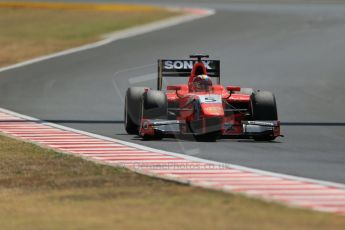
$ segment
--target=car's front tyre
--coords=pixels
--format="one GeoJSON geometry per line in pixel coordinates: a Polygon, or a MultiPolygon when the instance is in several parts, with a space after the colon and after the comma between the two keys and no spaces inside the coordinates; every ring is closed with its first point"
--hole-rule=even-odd
{"type": "Polygon", "coordinates": [[[132,87],[127,89],[125,100],[124,116],[125,122],[125,129],[128,134],[139,134],[139,130],[141,118],[141,109],[140,111],[141,106],[142,96],[147,88],[148,87],[132,87]]]}
{"type": "MultiPolygon", "coordinates": [[[[270,92],[266,91],[257,91],[252,94],[251,104],[252,110],[252,119],[258,121],[274,121],[278,120],[276,101],[274,94],[270,92]]],[[[263,135],[255,137],[254,136],[254,140],[259,141],[270,141],[275,139],[277,137],[270,135],[263,135]]]]}

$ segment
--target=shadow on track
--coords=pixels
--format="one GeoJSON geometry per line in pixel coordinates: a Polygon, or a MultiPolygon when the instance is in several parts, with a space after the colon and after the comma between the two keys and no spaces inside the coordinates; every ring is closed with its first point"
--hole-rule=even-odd
{"type": "Polygon", "coordinates": [[[345,126],[345,122],[281,122],[281,125],[284,126],[345,126]]]}

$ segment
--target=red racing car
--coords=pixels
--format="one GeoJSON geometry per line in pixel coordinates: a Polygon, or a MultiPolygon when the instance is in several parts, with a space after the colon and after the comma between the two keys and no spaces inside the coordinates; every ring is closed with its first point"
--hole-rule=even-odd
{"type": "Polygon", "coordinates": [[[224,87],[220,84],[220,60],[209,60],[209,55],[191,55],[189,60],[158,60],[158,72],[157,91],[146,87],[132,87],[127,90],[125,102],[125,128],[128,134],[136,134],[146,139],[160,139],[167,136],[193,135],[197,141],[215,141],[219,138],[251,138],[257,141],[271,141],[280,135],[280,124],[278,120],[275,96],[270,92],[237,87],[232,85],[224,87]],[[164,77],[189,77],[188,84],[168,85],[163,92],[162,87],[164,77]],[[215,85],[212,80],[216,81],[215,85]]]}

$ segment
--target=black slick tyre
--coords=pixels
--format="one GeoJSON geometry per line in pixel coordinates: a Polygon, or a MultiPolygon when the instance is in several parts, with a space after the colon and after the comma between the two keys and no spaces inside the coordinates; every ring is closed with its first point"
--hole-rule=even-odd
{"type": "Polygon", "coordinates": [[[137,135],[139,134],[139,130],[141,115],[141,106],[142,96],[147,88],[148,87],[132,87],[127,89],[125,100],[124,118],[125,120],[125,129],[128,134],[137,135]]]}
{"type": "Polygon", "coordinates": [[[142,104],[143,112],[143,117],[147,119],[167,119],[168,113],[168,105],[167,98],[164,92],[155,90],[147,90],[149,91],[145,92],[144,91],[142,104]]]}
{"type": "MultiPolygon", "coordinates": [[[[252,96],[252,116],[253,120],[260,121],[273,121],[278,120],[277,110],[275,97],[273,93],[266,91],[256,91],[252,96]]],[[[270,135],[264,135],[262,136],[254,137],[254,140],[259,141],[270,141],[275,139],[276,138],[270,135]]]]}

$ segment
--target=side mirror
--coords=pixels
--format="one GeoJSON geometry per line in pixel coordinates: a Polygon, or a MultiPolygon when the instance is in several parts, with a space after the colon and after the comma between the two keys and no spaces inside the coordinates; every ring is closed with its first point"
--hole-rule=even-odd
{"type": "Polygon", "coordinates": [[[181,90],[181,86],[175,85],[169,85],[171,86],[167,86],[167,90],[173,90],[178,91],[176,90],[181,90]]]}
{"type": "Polygon", "coordinates": [[[242,90],[241,89],[241,87],[237,86],[227,86],[226,89],[231,92],[238,91],[242,90]]]}

